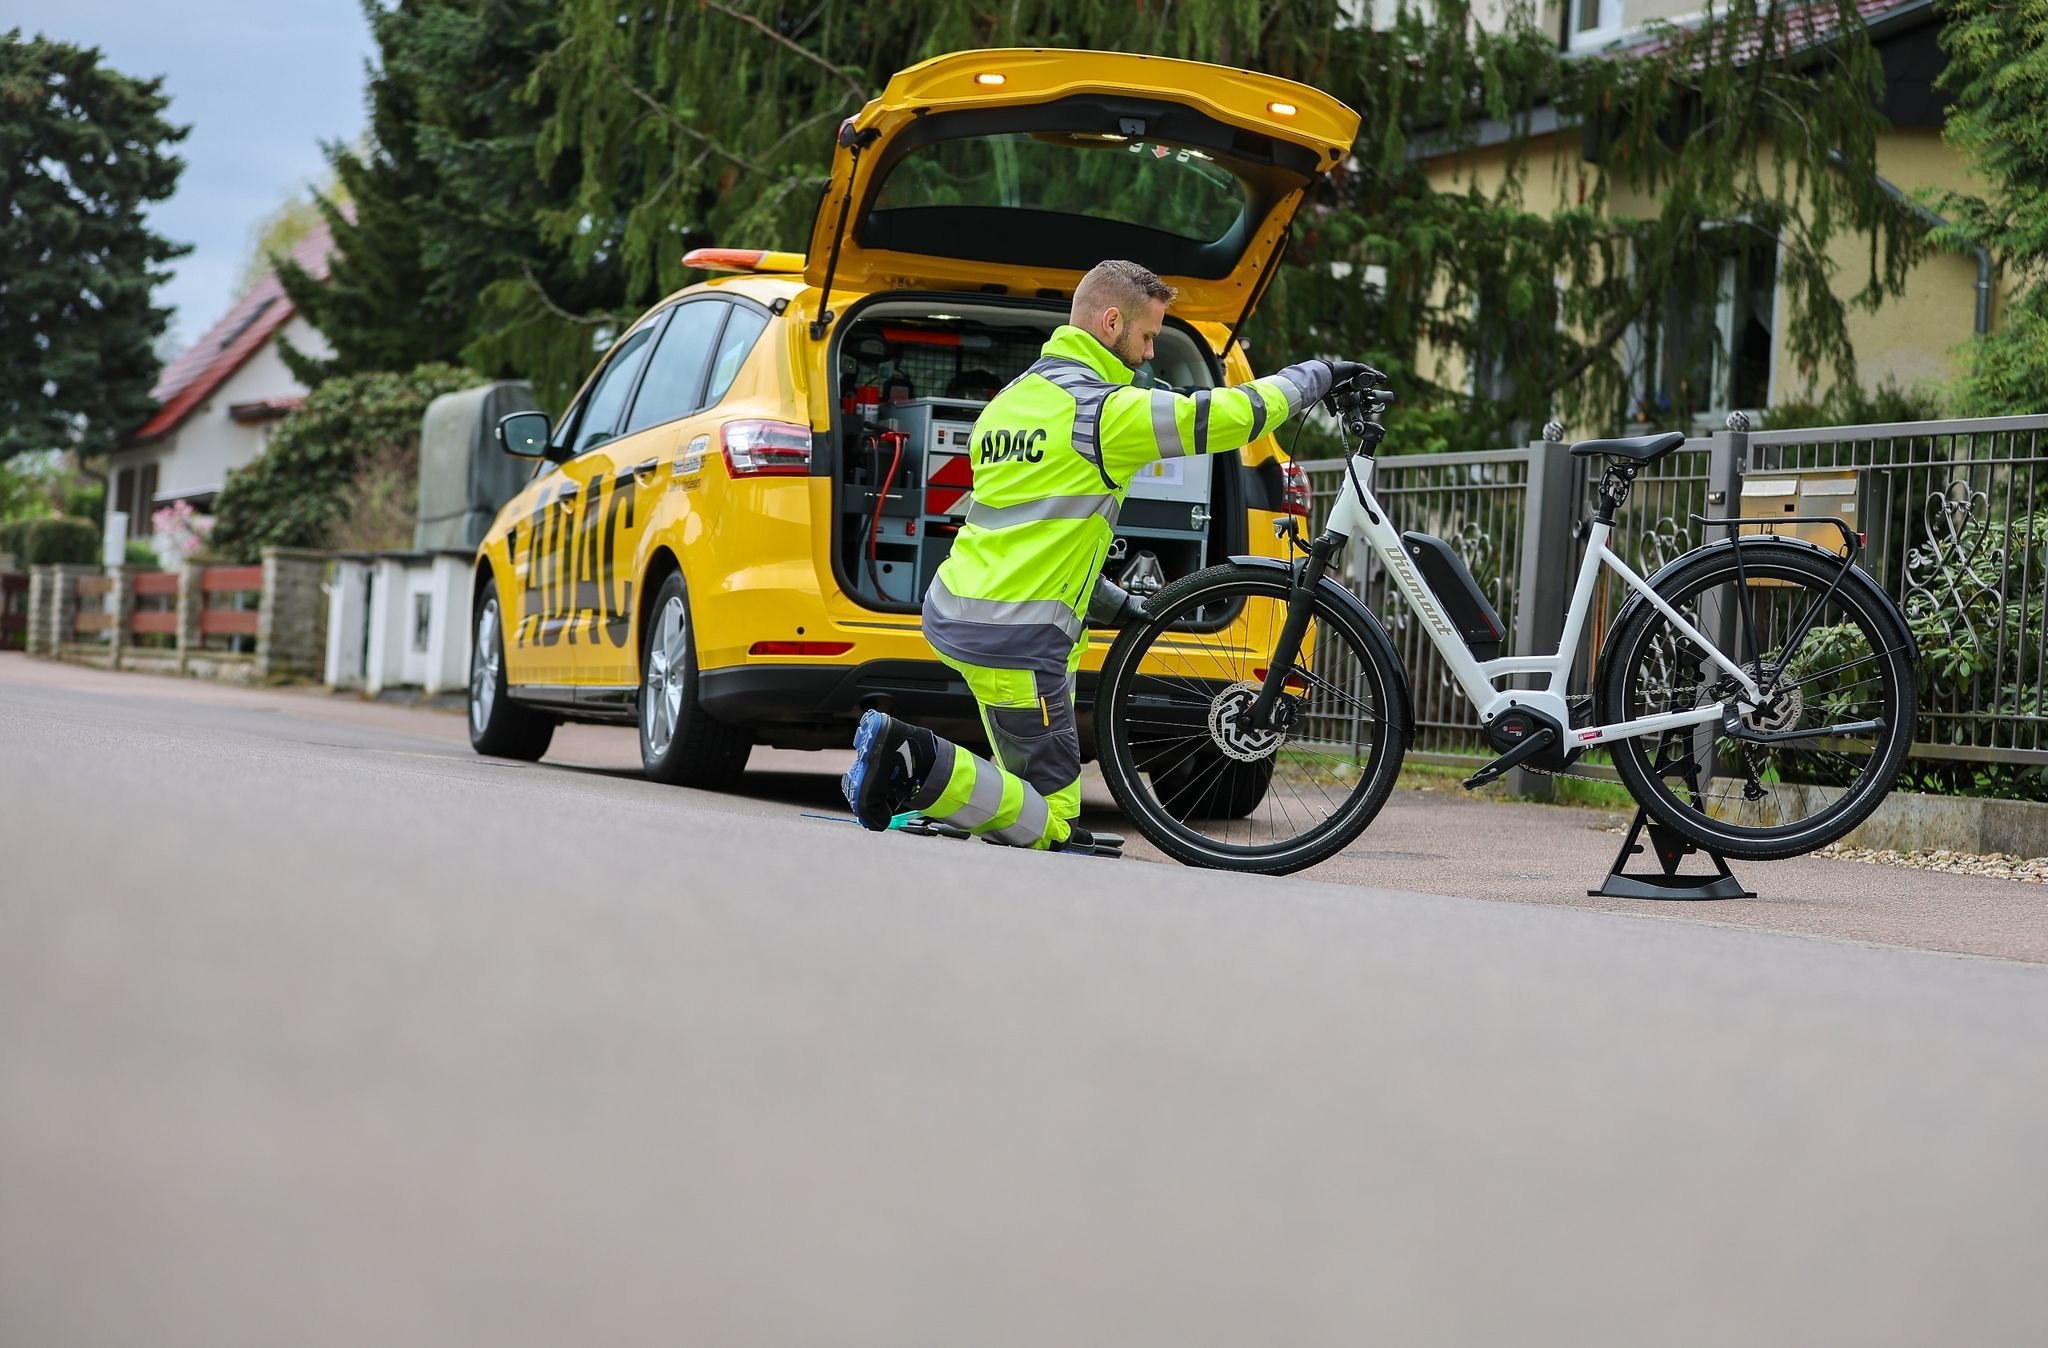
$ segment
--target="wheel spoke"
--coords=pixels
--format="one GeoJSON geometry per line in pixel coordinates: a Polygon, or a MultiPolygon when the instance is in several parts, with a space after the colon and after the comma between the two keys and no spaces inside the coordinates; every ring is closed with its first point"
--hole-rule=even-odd
{"type": "Polygon", "coordinates": [[[1270,670],[1287,607],[1288,580],[1247,569],[1153,609],[1167,620],[1112,657],[1102,676],[1110,695],[1097,706],[1105,737],[1104,771],[1113,791],[1140,831],[1185,862],[1283,873],[1309,865],[1343,847],[1370,821],[1399,763],[1399,729],[1386,723],[1382,699],[1392,677],[1340,617],[1319,600],[1299,656],[1284,673],[1288,690],[1276,707],[1288,716],[1279,726],[1251,729],[1242,719],[1270,670]],[[1229,605],[1239,615],[1233,625],[1207,639],[1174,630],[1201,609],[1213,614],[1229,605]]]}
{"type": "Polygon", "coordinates": [[[1638,739],[1616,745],[1615,763],[1646,809],[1696,842],[1740,856],[1773,857],[1807,852],[1843,836],[1891,787],[1897,751],[1912,732],[1909,673],[1904,671],[1905,636],[1893,612],[1845,585],[1828,594],[1830,577],[1798,557],[1781,556],[1763,566],[1748,561],[1749,585],[1740,584],[1731,564],[1708,565],[1682,576],[1661,596],[1711,638],[1745,602],[1755,610],[1733,633],[1746,644],[1745,674],[1774,693],[1763,707],[1743,708],[1730,679],[1704,662],[1699,646],[1675,632],[1664,617],[1647,609],[1639,627],[1615,634],[1617,684],[1610,685],[1601,719],[1614,720],[1719,703],[1732,707],[1752,729],[1770,733],[1812,730],[1858,721],[1883,720],[1883,730],[1808,740],[1765,742],[1730,737],[1717,726],[1694,735],[1676,767],[1651,771],[1657,741],[1638,739]],[[1682,780],[1687,763],[1713,773],[1694,804],[1682,780]],[[1785,650],[1796,640],[1797,659],[1785,650]]]}

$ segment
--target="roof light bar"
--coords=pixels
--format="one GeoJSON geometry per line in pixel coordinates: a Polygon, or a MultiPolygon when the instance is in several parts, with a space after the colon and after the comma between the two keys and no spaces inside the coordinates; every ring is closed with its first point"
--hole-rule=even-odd
{"type": "Polygon", "coordinates": [[[685,253],[682,260],[685,267],[708,271],[743,273],[798,273],[804,269],[804,257],[801,253],[766,250],[715,248],[696,248],[685,253]]]}

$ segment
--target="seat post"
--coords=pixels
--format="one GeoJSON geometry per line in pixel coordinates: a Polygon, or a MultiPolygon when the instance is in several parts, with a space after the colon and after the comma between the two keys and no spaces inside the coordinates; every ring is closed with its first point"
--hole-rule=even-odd
{"type": "Polygon", "coordinates": [[[1612,527],[1615,522],[1615,513],[1628,498],[1638,466],[1628,462],[1610,460],[1604,472],[1599,489],[1595,519],[1599,523],[1612,527]]]}

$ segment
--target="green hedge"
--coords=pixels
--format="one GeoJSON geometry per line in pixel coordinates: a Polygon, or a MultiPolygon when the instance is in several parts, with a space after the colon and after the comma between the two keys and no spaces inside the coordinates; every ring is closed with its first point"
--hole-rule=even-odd
{"type": "Polygon", "coordinates": [[[319,548],[330,546],[330,533],[348,510],[350,493],[364,464],[390,448],[412,453],[415,484],[417,445],[425,408],[435,397],[486,382],[474,372],[446,365],[427,365],[403,374],[373,373],[333,378],[310,393],[302,406],[283,420],[266,450],[248,465],[231,473],[216,503],[217,525],[207,540],[209,549],[239,561],[254,562],[264,546],[319,548]]]}
{"type": "Polygon", "coordinates": [[[22,567],[59,563],[94,564],[101,559],[101,541],[99,528],[89,520],[65,517],[13,521],[0,525],[0,553],[11,553],[22,567]]]}

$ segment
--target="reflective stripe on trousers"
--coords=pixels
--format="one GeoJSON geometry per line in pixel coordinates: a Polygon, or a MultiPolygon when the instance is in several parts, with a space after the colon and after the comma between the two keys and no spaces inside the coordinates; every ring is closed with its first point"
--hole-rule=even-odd
{"type": "Polygon", "coordinates": [[[983,722],[999,761],[994,764],[939,737],[938,761],[911,806],[925,814],[1013,846],[1045,849],[1065,841],[1080,807],[1080,745],[1073,712],[1071,668],[1065,676],[972,665],[940,655],[940,659],[963,675],[980,704],[983,722]]]}

